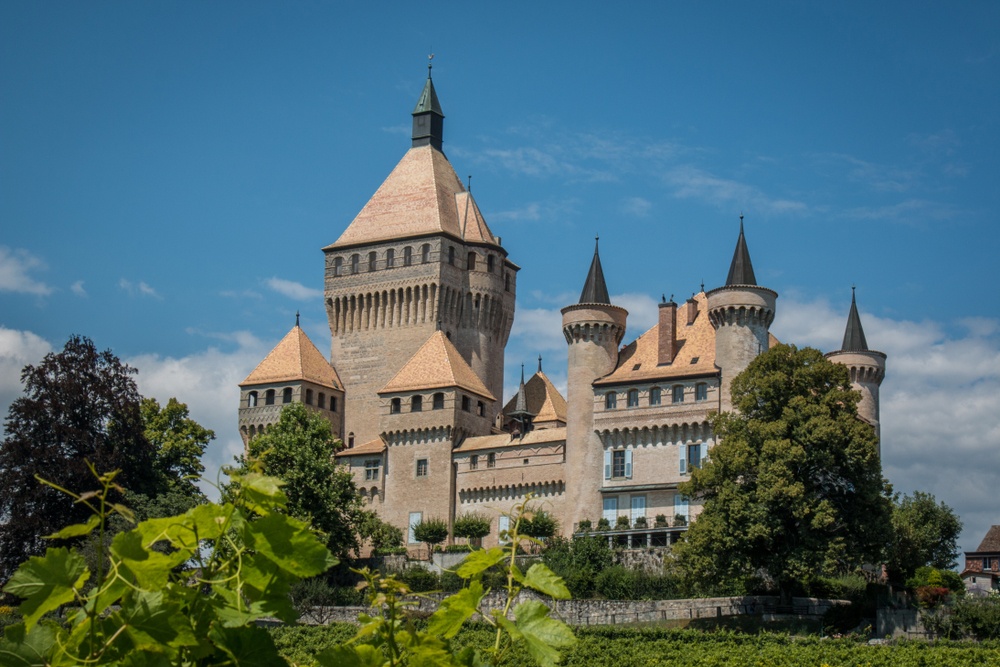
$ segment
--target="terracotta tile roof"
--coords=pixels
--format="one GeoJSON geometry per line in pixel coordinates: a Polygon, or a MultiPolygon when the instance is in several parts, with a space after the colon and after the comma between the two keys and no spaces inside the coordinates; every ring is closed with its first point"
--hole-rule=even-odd
{"type": "Polygon", "coordinates": [[[655,325],[621,351],[617,368],[608,375],[593,383],[599,385],[632,382],[644,382],[692,375],[716,373],[715,358],[715,332],[707,316],[707,297],[703,291],[694,297],[698,304],[698,313],[693,323],[689,326],[686,319],[686,305],[678,308],[676,332],[679,348],[671,365],[658,366],[659,324],[655,325]]]}
{"type": "Polygon", "coordinates": [[[523,439],[513,438],[508,433],[467,438],[454,452],[462,452],[530,446],[534,446],[554,443],[565,442],[566,438],[566,427],[533,430],[526,434],[523,439]]]}
{"type": "Polygon", "coordinates": [[[988,531],[979,546],[976,552],[1000,552],[1000,525],[992,525],[988,531]]]}
{"type": "MultiPolygon", "coordinates": [[[[526,410],[533,415],[532,422],[560,421],[565,423],[567,418],[567,408],[565,399],[543,372],[537,371],[525,384],[526,410]]],[[[505,415],[510,413],[514,410],[517,397],[516,394],[505,406],[503,411],[505,415]]]]}
{"type": "Polygon", "coordinates": [[[343,457],[359,455],[366,455],[379,454],[385,451],[386,445],[380,437],[350,449],[343,449],[335,454],[336,457],[343,457]]]}
{"type": "Polygon", "coordinates": [[[377,393],[381,394],[449,387],[459,387],[492,401],[496,400],[481,380],[442,331],[436,331],[391,380],[377,393]]]}
{"type": "Polygon", "coordinates": [[[242,382],[240,386],[291,381],[304,380],[326,387],[342,389],[342,384],[334,368],[297,324],[289,332],[242,382]]]}
{"type": "Polygon", "coordinates": [[[465,238],[463,224],[470,240],[497,244],[472,198],[468,196],[453,168],[443,153],[429,145],[413,147],[407,152],[371,198],[335,243],[326,248],[333,248],[444,232],[458,238],[465,238]]]}

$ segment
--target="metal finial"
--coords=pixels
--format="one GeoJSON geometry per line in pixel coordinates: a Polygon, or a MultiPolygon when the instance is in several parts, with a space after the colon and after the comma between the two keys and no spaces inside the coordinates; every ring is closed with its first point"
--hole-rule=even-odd
{"type": "Polygon", "coordinates": [[[431,78],[432,62],[432,61],[434,57],[434,53],[430,53],[428,56],[428,76],[429,80],[431,78]]]}
{"type": "Polygon", "coordinates": [[[701,293],[702,292],[704,292],[704,282],[702,279],[700,286],[701,293]]]}
{"type": "Polygon", "coordinates": [[[296,327],[298,327],[300,322],[300,316],[299,311],[296,311],[296,327]]]}
{"type": "Polygon", "coordinates": [[[665,294],[661,294],[661,301],[662,303],[666,303],[666,299],[665,294]]]}
{"type": "Polygon", "coordinates": [[[856,285],[852,283],[851,290],[852,288],[852,301],[856,300],[855,299],[855,295],[856,285]]]}
{"type": "Polygon", "coordinates": [[[674,293],[671,294],[670,302],[673,302],[674,300],[674,293]]]}
{"type": "Polygon", "coordinates": [[[524,365],[522,362],[521,367],[521,383],[523,386],[524,382],[524,365]]]}
{"type": "Polygon", "coordinates": [[[472,176],[470,173],[467,178],[467,189],[470,194],[471,192],[471,182],[472,176]]]}
{"type": "Polygon", "coordinates": [[[440,319],[438,319],[436,323],[436,330],[439,331],[442,329],[442,320],[440,319]]]}
{"type": "Polygon", "coordinates": [[[538,357],[538,372],[541,373],[542,371],[542,357],[540,354],[538,357]]]}

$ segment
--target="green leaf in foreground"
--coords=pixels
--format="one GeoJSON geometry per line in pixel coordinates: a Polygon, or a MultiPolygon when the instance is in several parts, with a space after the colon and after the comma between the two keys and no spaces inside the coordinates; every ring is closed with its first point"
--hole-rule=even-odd
{"type": "Polygon", "coordinates": [[[442,636],[449,639],[455,636],[464,624],[477,610],[478,606],[484,595],[484,591],[481,581],[473,580],[469,586],[444,599],[429,620],[428,631],[433,634],[442,636]]]}
{"type": "Polygon", "coordinates": [[[576,639],[569,627],[563,623],[550,617],[548,607],[534,599],[520,604],[514,610],[517,628],[530,654],[543,667],[554,667],[560,659],[559,648],[567,648],[575,643],[576,639]]]}
{"type": "Polygon", "coordinates": [[[100,525],[100,517],[96,515],[92,515],[88,519],[86,523],[69,525],[50,535],[45,536],[45,539],[66,539],[90,534],[94,530],[100,525]]]}
{"type": "Polygon", "coordinates": [[[75,596],[75,590],[81,587],[90,575],[83,558],[65,548],[49,548],[43,557],[33,557],[21,565],[4,588],[5,592],[26,598],[19,608],[25,620],[25,627],[29,632],[41,616],[73,600],[75,596]]]}
{"type": "Polygon", "coordinates": [[[571,596],[562,578],[557,575],[548,567],[542,563],[535,563],[529,569],[523,579],[523,584],[528,587],[556,599],[569,599],[571,596]]]}
{"type": "Polygon", "coordinates": [[[489,568],[498,564],[504,561],[506,557],[504,550],[498,547],[487,550],[478,550],[469,554],[461,564],[456,571],[459,577],[465,579],[469,579],[480,575],[489,568]]]}
{"type": "Polygon", "coordinates": [[[0,641],[0,664],[11,667],[42,667],[49,664],[46,656],[50,655],[53,646],[56,640],[56,629],[46,625],[36,625],[31,631],[27,631],[23,623],[6,627],[3,637],[0,641]]]}

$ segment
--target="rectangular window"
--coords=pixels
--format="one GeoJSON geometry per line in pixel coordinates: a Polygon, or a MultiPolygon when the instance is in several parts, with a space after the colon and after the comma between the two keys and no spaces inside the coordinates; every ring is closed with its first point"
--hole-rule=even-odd
{"type": "Polygon", "coordinates": [[[477,401],[477,412],[478,416],[482,417],[485,416],[485,405],[483,401],[477,401]]]}
{"type": "Polygon", "coordinates": [[[672,403],[684,403],[684,385],[675,385],[672,390],[672,403]]]}
{"type": "Polygon", "coordinates": [[[321,410],[326,408],[326,395],[321,391],[318,395],[318,406],[321,410]]]}
{"type": "Polygon", "coordinates": [[[496,453],[489,453],[487,456],[487,468],[494,468],[496,463],[496,453]]]}
{"type": "Polygon", "coordinates": [[[510,530],[510,517],[507,515],[501,515],[498,520],[498,532],[500,536],[500,544],[507,544],[509,540],[504,536],[504,532],[510,530]]]}
{"type": "Polygon", "coordinates": [[[674,512],[675,516],[679,515],[683,517],[686,521],[689,516],[689,504],[687,498],[679,494],[674,496],[674,512]]]}
{"type": "Polygon", "coordinates": [[[337,397],[331,395],[330,400],[330,411],[335,412],[337,411],[337,397]]]}
{"type": "Polygon", "coordinates": [[[615,495],[614,497],[606,497],[603,501],[603,509],[602,518],[606,519],[613,526],[617,520],[618,508],[618,499],[615,495]]]}
{"type": "Polygon", "coordinates": [[[604,453],[604,479],[607,480],[611,479],[612,475],[612,452],[606,450],[604,453]]]}
{"type": "Polygon", "coordinates": [[[422,512],[411,512],[409,514],[408,529],[407,540],[409,544],[416,544],[417,542],[414,534],[415,528],[422,520],[422,512]]]}
{"type": "Polygon", "coordinates": [[[365,481],[376,481],[379,479],[381,462],[379,459],[371,459],[365,461],[365,481]]]}
{"type": "Polygon", "coordinates": [[[472,471],[478,469],[479,457],[478,455],[470,455],[469,467],[472,471]]]}
{"type": "Polygon", "coordinates": [[[467,396],[462,396],[462,410],[468,412],[471,410],[471,399],[467,396]]]}
{"type": "Polygon", "coordinates": [[[701,468],[702,458],[703,460],[702,451],[704,445],[698,444],[692,444],[687,446],[687,468],[689,472],[695,469],[701,468]]]}
{"type": "Polygon", "coordinates": [[[428,459],[418,459],[416,463],[416,477],[424,477],[428,476],[428,459]]]}
{"type": "Polygon", "coordinates": [[[700,383],[696,385],[696,401],[703,401],[707,400],[708,396],[708,385],[705,383],[700,383]]]}
{"type": "Polygon", "coordinates": [[[631,523],[634,527],[636,519],[646,516],[646,495],[637,496],[633,495],[631,498],[631,523]]]}
{"type": "Polygon", "coordinates": [[[621,478],[625,477],[625,450],[616,450],[612,452],[612,478],[621,478]]]}
{"type": "Polygon", "coordinates": [[[678,448],[679,454],[679,473],[683,475],[688,473],[687,465],[687,447],[681,443],[678,448]]]}
{"type": "Polygon", "coordinates": [[[661,405],[661,389],[658,387],[654,387],[650,389],[649,396],[649,405],[661,405]]]}
{"type": "Polygon", "coordinates": [[[632,389],[628,391],[627,398],[627,405],[629,408],[638,407],[639,403],[639,393],[637,389],[632,389]]]}

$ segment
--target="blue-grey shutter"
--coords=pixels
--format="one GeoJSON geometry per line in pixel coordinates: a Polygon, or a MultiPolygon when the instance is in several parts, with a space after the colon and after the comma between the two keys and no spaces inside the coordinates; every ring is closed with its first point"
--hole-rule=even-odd
{"type": "Polygon", "coordinates": [[[632,470],[633,454],[632,450],[625,450],[625,477],[631,480],[632,476],[632,470]]]}
{"type": "Polygon", "coordinates": [[[700,463],[701,467],[704,467],[704,463],[708,453],[708,443],[701,443],[699,446],[700,450],[699,454],[700,458],[700,463]]]}
{"type": "Polygon", "coordinates": [[[686,474],[687,470],[686,451],[686,446],[683,444],[679,444],[679,470],[680,474],[686,474]]]}
{"type": "Polygon", "coordinates": [[[607,480],[611,479],[611,467],[612,455],[611,451],[604,451],[604,479],[607,480]]]}

